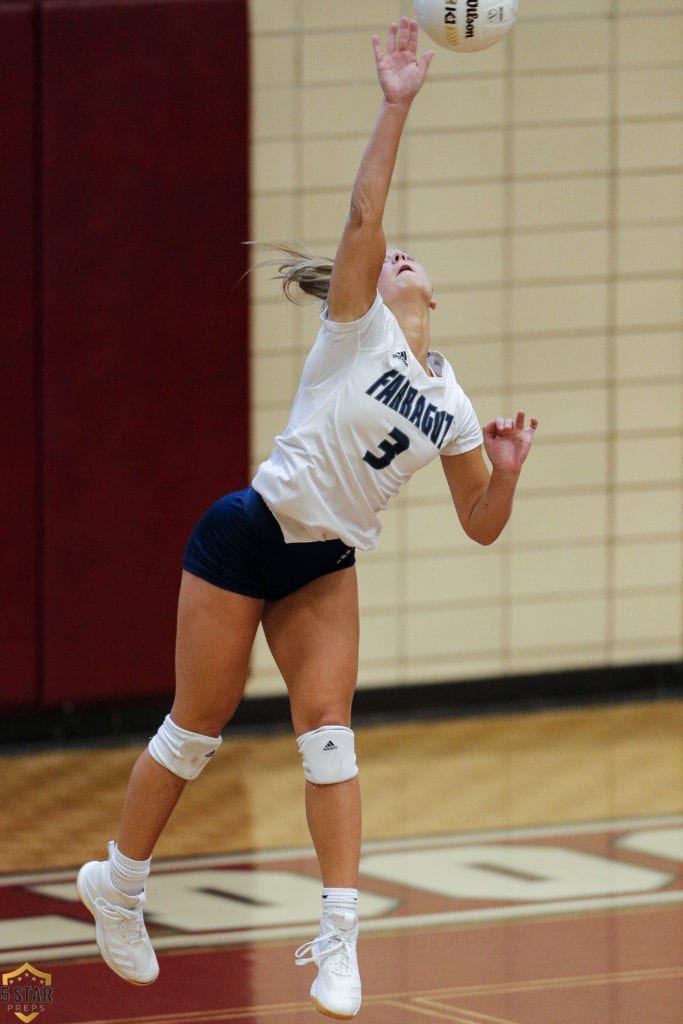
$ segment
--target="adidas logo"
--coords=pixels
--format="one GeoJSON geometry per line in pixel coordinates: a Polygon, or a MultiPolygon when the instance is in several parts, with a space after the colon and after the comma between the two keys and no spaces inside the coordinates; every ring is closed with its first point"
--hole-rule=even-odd
{"type": "Polygon", "coordinates": [[[337,559],[336,563],[337,565],[341,563],[353,553],[353,548],[349,548],[337,559]]]}
{"type": "Polygon", "coordinates": [[[392,359],[398,359],[403,362],[406,367],[408,366],[408,362],[407,351],[404,349],[396,352],[392,355],[392,359]]]}
{"type": "Polygon", "coordinates": [[[204,755],[204,758],[209,758],[213,757],[216,753],[218,749],[214,749],[204,755]]]}
{"type": "Polygon", "coordinates": [[[323,747],[323,752],[328,751],[336,750],[338,749],[336,745],[334,744],[332,740],[328,740],[327,744],[323,747]]]}

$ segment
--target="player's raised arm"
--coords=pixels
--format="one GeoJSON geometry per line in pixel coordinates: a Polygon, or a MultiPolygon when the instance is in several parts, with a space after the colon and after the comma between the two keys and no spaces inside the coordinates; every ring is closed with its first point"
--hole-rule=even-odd
{"type": "Polygon", "coordinates": [[[402,132],[413,100],[423,85],[434,51],[426,51],[419,60],[417,56],[418,32],[417,22],[404,17],[399,24],[393,23],[389,27],[386,50],[382,50],[378,37],[373,37],[373,45],[379,82],[383,92],[382,105],[370,139],[363,154],[352,190],[349,213],[336,254],[328,299],[330,319],[340,322],[355,320],[367,311],[374,300],[379,273],[386,253],[386,244],[382,222],[402,132]]]}

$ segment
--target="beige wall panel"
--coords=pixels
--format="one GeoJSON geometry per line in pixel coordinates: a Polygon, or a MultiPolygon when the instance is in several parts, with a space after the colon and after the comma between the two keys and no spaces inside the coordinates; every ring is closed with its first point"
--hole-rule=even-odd
{"type": "Polygon", "coordinates": [[[573,179],[519,181],[514,183],[510,190],[512,202],[512,222],[514,228],[526,228],[589,224],[604,225],[608,217],[609,209],[610,183],[605,175],[573,179]]]}
{"type": "MultiPolygon", "coordinates": [[[[489,78],[474,78],[470,80],[435,80],[429,96],[425,93],[417,100],[414,112],[419,119],[421,129],[442,129],[446,130],[498,126],[505,120],[505,84],[501,77],[489,78]]],[[[448,72],[448,66],[440,62],[436,67],[437,72],[448,72]]]]}
{"type": "MultiPolygon", "coordinates": [[[[507,361],[509,353],[509,345],[499,340],[483,339],[475,341],[461,341],[459,337],[461,324],[456,321],[453,325],[453,337],[444,339],[443,350],[453,367],[457,379],[467,394],[471,395],[474,388],[483,384],[487,387],[502,390],[507,374],[507,361]]],[[[441,317],[441,300],[437,295],[437,310],[441,317]]],[[[480,299],[482,302],[485,293],[481,293],[480,299]]]]}
{"type": "Polygon", "coordinates": [[[617,141],[618,147],[618,161],[622,171],[678,167],[683,166],[683,119],[662,119],[661,121],[625,122],[621,123],[617,141]]]}
{"type": "Polygon", "coordinates": [[[467,681],[499,677],[506,671],[506,660],[502,655],[492,654],[490,650],[471,654],[459,650],[444,656],[430,656],[428,661],[421,657],[407,657],[401,666],[399,681],[409,684],[431,680],[438,682],[467,681]]]}
{"type": "Polygon", "coordinates": [[[683,263],[683,222],[673,224],[659,224],[654,226],[622,227],[617,234],[617,270],[624,274],[667,273],[678,274],[683,263]]]}
{"type": "MultiPolygon", "coordinates": [[[[296,30],[300,22],[300,0],[277,0],[277,4],[269,0],[250,0],[249,7],[250,26],[253,43],[257,43],[263,34],[291,30],[296,30]]],[[[256,76],[260,78],[260,73],[256,76]]]]}
{"type": "Polygon", "coordinates": [[[623,280],[616,283],[616,310],[617,324],[621,327],[666,324],[680,324],[683,320],[683,290],[681,286],[680,274],[657,280],[623,280]]]}
{"type": "Polygon", "coordinates": [[[621,225],[636,223],[665,221],[666,224],[683,218],[683,188],[680,172],[662,171],[655,170],[647,174],[632,174],[622,176],[617,183],[617,215],[621,225]]]}
{"type": "Polygon", "coordinates": [[[360,646],[361,663],[369,659],[375,663],[382,662],[392,666],[395,672],[404,651],[402,625],[402,618],[391,605],[388,610],[379,609],[365,609],[361,623],[360,646]]]}
{"type": "Polygon", "coordinates": [[[469,131],[446,130],[428,133],[423,132],[406,137],[402,152],[405,169],[404,180],[410,184],[440,183],[449,181],[464,182],[470,179],[479,180],[499,179],[504,165],[505,151],[505,132],[501,129],[482,129],[469,131]]]}
{"type": "Polygon", "coordinates": [[[627,429],[639,424],[641,428],[647,425],[648,430],[665,430],[680,431],[683,426],[683,411],[681,382],[671,384],[661,383],[650,385],[631,385],[620,388],[617,394],[616,411],[619,424],[623,424],[627,429]]]}
{"type": "MultiPolygon", "coordinates": [[[[261,194],[252,198],[251,211],[251,227],[252,241],[278,241],[297,239],[301,231],[299,221],[300,213],[299,209],[300,203],[297,197],[290,192],[271,195],[261,194]]],[[[267,295],[267,290],[265,285],[266,275],[263,273],[264,283],[261,287],[261,291],[267,295]]]]}
{"type": "Polygon", "coordinates": [[[561,647],[534,648],[510,652],[507,664],[508,672],[517,675],[542,675],[546,672],[560,672],[599,667],[605,663],[605,644],[577,644],[576,645],[566,644],[561,647]]]}
{"type": "Polygon", "coordinates": [[[436,348],[444,349],[462,339],[467,339],[483,336],[486,340],[502,331],[504,297],[500,288],[471,288],[461,287],[457,280],[450,288],[443,287],[435,290],[437,309],[433,319],[433,341],[436,348]]]}
{"type": "Polygon", "coordinates": [[[514,80],[513,97],[515,123],[534,122],[538,123],[605,119],[609,113],[609,74],[605,71],[584,71],[579,72],[530,75],[521,75],[514,80]]]}
{"type": "MultiPolygon", "coordinates": [[[[600,67],[610,62],[610,33],[608,20],[591,21],[590,31],[586,31],[586,21],[579,18],[572,21],[564,21],[559,32],[555,21],[528,20],[528,31],[514,33],[514,53],[515,67],[521,73],[546,70],[576,69],[577,65],[585,69],[600,67]]],[[[521,17],[530,13],[526,2],[521,17]]],[[[572,13],[578,13],[573,6],[572,13]]]]}
{"type": "Polygon", "coordinates": [[[628,437],[617,440],[615,447],[616,462],[615,473],[617,483],[621,485],[641,484],[645,486],[655,482],[669,484],[673,481],[681,482],[681,467],[683,463],[683,440],[679,432],[673,432],[668,435],[646,438],[642,438],[642,426],[630,429],[636,431],[628,437]]]}
{"type": "Polygon", "coordinates": [[[415,555],[438,552],[446,548],[451,551],[460,550],[469,550],[473,542],[464,533],[460,526],[449,494],[445,486],[442,499],[422,503],[418,506],[407,503],[402,510],[404,535],[406,550],[415,555]]]}
{"type": "Polygon", "coordinates": [[[252,463],[254,468],[272,452],[274,437],[282,431],[287,421],[291,402],[283,401],[278,407],[270,409],[262,408],[252,424],[252,463]]]}
{"type": "Polygon", "coordinates": [[[255,141],[266,141],[294,134],[298,121],[298,94],[296,88],[280,85],[252,91],[251,99],[254,129],[252,137],[255,141]]]}
{"type": "Polygon", "coordinates": [[[550,376],[556,384],[579,382],[603,382],[607,376],[609,340],[603,335],[590,334],[586,336],[555,338],[516,339],[509,347],[510,375],[518,390],[529,386],[546,384],[550,376]]]}
{"type": "Polygon", "coordinates": [[[446,550],[420,559],[412,558],[406,562],[402,591],[403,598],[412,607],[422,604],[431,604],[441,601],[448,606],[463,605],[470,601],[485,601],[504,592],[504,554],[501,548],[481,549],[472,543],[472,550],[454,554],[444,543],[446,550]]]}
{"type": "Polygon", "coordinates": [[[525,233],[513,237],[511,245],[512,255],[510,269],[513,280],[520,281],[549,278],[579,278],[604,276],[609,256],[610,240],[606,229],[599,229],[525,233]]]}
{"type": "MultiPolygon", "coordinates": [[[[608,476],[609,449],[607,441],[596,441],[588,437],[578,440],[553,442],[549,443],[543,440],[545,424],[542,420],[534,449],[534,460],[529,459],[525,466],[523,479],[519,488],[517,501],[528,499],[530,515],[535,519],[540,515],[535,505],[538,492],[551,493],[555,490],[560,495],[582,489],[604,487],[608,476]]],[[[534,405],[532,400],[528,404],[529,413],[533,413],[534,405]]]]}
{"type": "Polygon", "coordinates": [[[615,619],[615,639],[617,643],[640,641],[648,639],[670,642],[680,634],[680,625],[683,612],[679,587],[676,591],[651,592],[636,596],[622,595],[616,604],[615,619]]]}
{"type": "Polygon", "coordinates": [[[680,330],[660,333],[650,332],[646,334],[622,334],[617,341],[615,357],[617,377],[621,380],[642,380],[648,378],[664,377],[668,379],[683,376],[683,340],[680,330]]]}
{"type": "Polygon", "coordinates": [[[435,607],[425,611],[411,610],[405,625],[406,641],[412,656],[425,658],[438,657],[447,658],[457,651],[455,657],[466,656],[471,652],[486,652],[491,649],[495,650],[502,644],[504,608],[490,605],[488,601],[477,607],[435,607]]]}
{"type": "MultiPolygon", "coordinates": [[[[295,306],[280,299],[276,300],[271,299],[266,302],[255,302],[252,306],[252,343],[254,351],[258,354],[265,352],[272,353],[292,352],[297,349],[302,332],[302,328],[300,312],[295,306]]],[[[271,296],[277,293],[277,282],[267,281],[267,289],[271,296]]],[[[252,275],[252,282],[256,281],[257,273],[252,275]]],[[[258,271],[259,276],[266,272],[258,271]]]]}
{"type": "MultiPolygon", "coordinates": [[[[253,36],[252,49],[252,73],[253,91],[258,92],[263,88],[275,86],[292,86],[297,81],[298,53],[299,49],[296,36],[282,33],[276,35],[253,36]]],[[[257,107],[255,113],[259,112],[257,107]]]]}
{"type": "Polygon", "coordinates": [[[609,166],[609,137],[605,127],[593,125],[567,126],[560,125],[555,127],[519,128],[513,134],[513,156],[516,173],[523,176],[562,175],[580,172],[593,174],[606,171],[609,166]]]}
{"type": "MultiPolygon", "coordinates": [[[[557,19],[562,23],[567,21],[568,9],[563,0],[525,0],[523,14],[530,21],[533,27],[536,18],[551,19],[557,19]]],[[[583,16],[589,16],[591,20],[596,19],[596,24],[600,23],[597,19],[610,13],[612,6],[612,0],[574,0],[570,9],[572,18],[583,16]]],[[[585,32],[587,18],[581,17],[581,22],[585,32]]],[[[560,24],[560,30],[564,31],[564,24],[560,24]]],[[[532,26],[529,31],[534,31],[532,26]]],[[[558,30],[556,25],[554,30],[558,30]]]]}
{"type": "MultiPolygon", "coordinates": [[[[644,665],[673,662],[680,660],[680,643],[676,635],[670,638],[644,639],[625,639],[614,643],[609,664],[620,666],[631,665],[644,665]]],[[[644,680],[647,684],[647,675],[643,675],[644,680]]]]}
{"type": "MultiPolygon", "coordinates": [[[[683,14],[679,4],[671,3],[671,14],[659,14],[656,18],[646,16],[620,19],[617,25],[618,61],[624,64],[642,64],[646,62],[653,64],[672,63],[679,63],[683,52],[683,14]]],[[[641,12],[645,5],[639,3],[638,8],[641,12]]]]}
{"type": "Polygon", "coordinates": [[[403,584],[404,569],[402,562],[393,559],[365,558],[359,574],[359,591],[361,603],[364,609],[373,609],[386,610],[388,606],[393,606],[402,599],[404,591],[403,584]]]}
{"type": "Polygon", "coordinates": [[[383,36],[387,23],[410,11],[410,5],[404,0],[375,0],[371,6],[364,0],[305,0],[300,0],[301,19],[307,30],[316,29],[356,29],[360,26],[367,26],[367,30],[362,37],[367,43],[370,34],[377,34],[383,36]]]}
{"type": "Polygon", "coordinates": [[[504,248],[501,235],[471,237],[465,240],[459,245],[454,245],[453,240],[448,238],[425,237],[419,241],[419,259],[428,267],[435,267],[430,273],[430,278],[436,292],[448,286],[455,280],[459,286],[465,286],[502,280],[504,273],[504,248]]]}
{"type": "Polygon", "coordinates": [[[269,353],[253,358],[252,369],[255,378],[252,391],[253,399],[262,407],[269,405],[280,408],[285,400],[288,408],[297,389],[301,368],[299,359],[291,355],[280,355],[276,353],[269,353]]]}
{"type": "Polygon", "coordinates": [[[408,508],[427,503],[432,503],[435,499],[441,503],[448,492],[447,485],[441,463],[441,459],[437,458],[429,465],[413,476],[410,482],[410,486],[405,488],[400,500],[402,507],[408,508]]]}
{"type": "MultiPolygon", "coordinates": [[[[496,546],[481,549],[466,537],[457,520],[438,461],[416,477],[385,515],[379,552],[358,555],[362,619],[360,684],[381,686],[673,658],[683,655],[680,585],[683,472],[683,9],[660,0],[575,0],[569,10],[563,0],[523,0],[518,25],[505,42],[479,55],[437,54],[404,136],[385,219],[388,243],[403,245],[426,263],[436,287],[431,344],[449,357],[482,422],[522,407],[542,420],[536,444],[525,470],[511,524],[496,546]]],[[[380,101],[372,66],[371,33],[384,37],[387,22],[413,10],[409,0],[380,0],[371,10],[365,0],[252,0],[252,235],[263,240],[301,240],[332,256],[348,209],[349,190],[380,101]]],[[[252,275],[252,462],[266,456],[285,421],[303,360],[317,333],[319,306],[297,309],[284,303],[266,270],[252,275]]],[[[254,653],[251,693],[282,692],[282,685],[262,637],[254,653]]]]}
{"type": "Polygon", "coordinates": [[[414,186],[405,196],[406,226],[410,233],[417,235],[448,232],[451,236],[451,245],[466,252],[470,240],[466,238],[453,244],[452,234],[463,232],[499,232],[505,216],[505,189],[502,183],[483,184],[414,186]]]}
{"type": "Polygon", "coordinates": [[[577,284],[553,284],[534,286],[519,285],[512,293],[512,329],[517,332],[546,332],[550,330],[577,330],[601,328],[607,323],[608,290],[606,284],[584,282],[577,284]]]}
{"type": "Polygon", "coordinates": [[[372,82],[345,82],[336,86],[323,85],[319,86],[311,86],[303,92],[301,99],[301,133],[303,138],[315,138],[336,137],[342,132],[347,135],[357,133],[364,136],[371,128],[380,105],[376,84],[372,82]]]}
{"type": "Polygon", "coordinates": [[[551,601],[517,602],[510,608],[511,624],[510,631],[512,652],[533,649],[561,648],[569,646],[598,645],[603,641],[606,632],[607,616],[605,602],[600,598],[558,599],[551,601]]]}
{"type": "MultiPolygon", "coordinates": [[[[530,549],[513,549],[510,558],[510,587],[512,592],[527,599],[536,596],[547,598],[561,596],[603,593],[607,584],[607,565],[606,546],[602,543],[575,544],[550,547],[538,545],[530,549]]],[[[543,502],[539,499],[539,507],[542,515],[543,502]]]]}
{"type": "Polygon", "coordinates": [[[641,589],[667,587],[676,587],[680,580],[683,551],[680,539],[674,541],[670,539],[645,543],[623,542],[615,551],[615,566],[614,577],[615,585],[621,589],[641,589]]]}
{"type": "Polygon", "coordinates": [[[660,534],[669,539],[681,532],[681,487],[657,486],[635,491],[621,491],[617,494],[615,502],[615,535],[617,539],[630,539],[648,536],[655,538],[660,534]]]}
{"type": "Polygon", "coordinates": [[[683,68],[651,69],[624,69],[619,71],[617,77],[617,101],[619,116],[624,117],[666,117],[683,114],[683,68]]]}
{"type": "Polygon", "coordinates": [[[256,142],[251,146],[252,187],[257,191],[279,190],[284,192],[291,187],[295,177],[297,156],[294,141],[256,142]]]}
{"type": "Polygon", "coordinates": [[[317,189],[323,184],[327,187],[349,186],[349,180],[353,181],[358,164],[364,148],[365,138],[355,137],[348,139],[333,138],[329,139],[304,140],[301,144],[301,158],[302,162],[300,182],[303,189],[317,189]]]}
{"type": "MultiPolygon", "coordinates": [[[[320,187],[316,190],[311,190],[300,203],[300,222],[293,237],[305,242],[308,247],[322,255],[333,255],[349,210],[349,196],[348,189],[327,190],[320,187]]],[[[391,210],[397,202],[391,198],[387,211],[387,221],[391,220],[391,210]]]]}
{"type": "Polygon", "coordinates": [[[508,526],[510,535],[508,539],[512,545],[522,544],[532,546],[537,543],[564,541],[570,545],[578,541],[596,541],[604,536],[608,527],[608,503],[606,494],[578,494],[564,493],[552,496],[529,495],[523,491],[517,497],[516,514],[508,526]]]}

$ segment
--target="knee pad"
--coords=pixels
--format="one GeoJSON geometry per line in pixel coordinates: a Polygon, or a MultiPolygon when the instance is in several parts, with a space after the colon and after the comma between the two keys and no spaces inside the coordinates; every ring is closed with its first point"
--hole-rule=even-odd
{"type": "Polygon", "coordinates": [[[186,780],[195,779],[207,765],[222,743],[222,737],[208,737],[184,729],[176,725],[168,714],[164,721],[150,741],[148,747],[149,754],[160,764],[177,776],[186,780]]]}
{"type": "Polygon", "coordinates": [[[351,729],[343,726],[326,725],[297,737],[298,748],[302,757],[304,774],[307,781],[320,785],[332,784],[347,781],[356,776],[358,772],[355,753],[354,734],[351,729]]]}

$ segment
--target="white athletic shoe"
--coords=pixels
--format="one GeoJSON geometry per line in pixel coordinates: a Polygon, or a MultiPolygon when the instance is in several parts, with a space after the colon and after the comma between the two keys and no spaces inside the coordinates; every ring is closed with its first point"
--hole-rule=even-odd
{"type": "Polygon", "coordinates": [[[358,921],[355,913],[346,912],[322,915],[319,935],[311,942],[304,944],[295,952],[296,965],[316,964],[320,970],[310,989],[310,998],[320,1012],[336,1019],[349,1019],[357,1014],[361,1004],[361,985],[356,952],[356,945],[358,934],[358,921]]]}
{"type": "Polygon", "coordinates": [[[108,862],[93,861],[87,863],[80,869],[77,879],[77,888],[80,899],[94,917],[96,925],[96,938],[102,956],[107,965],[118,975],[133,984],[144,985],[154,982],[159,974],[158,962],[146,930],[143,917],[144,893],[137,896],[129,896],[114,888],[109,879],[108,862]]]}

